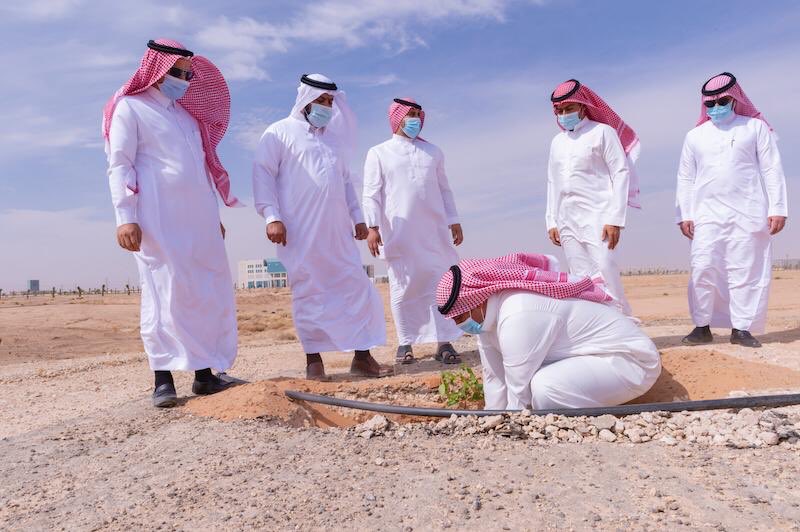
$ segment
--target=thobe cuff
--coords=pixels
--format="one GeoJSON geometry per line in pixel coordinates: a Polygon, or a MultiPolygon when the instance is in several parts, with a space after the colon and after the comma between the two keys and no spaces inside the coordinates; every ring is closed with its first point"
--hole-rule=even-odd
{"type": "Polygon", "coordinates": [[[788,211],[789,210],[784,207],[780,208],[772,208],[768,210],[768,217],[778,216],[783,217],[788,217],[788,211]]]}
{"type": "Polygon", "coordinates": [[[274,222],[282,221],[281,216],[277,209],[272,208],[267,206],[262,212],[262,216],[264,216],[267,225],[274,222]]]}
{"type": "Polygon", "coordinates": [[[117,225],[118,227],[125,224],[138,223],[138,219],[134,208],[116,208],[115,211],[117,225]]]}
{"type": "Polygon", "coordinates": [[[448,226],[450,226],[456,224],[460,224],[459,218],[458,217],[454,217],[452,218],[448,218],[447,220],[448,226]]]}
{"type": "Polygon", "coordinates": [[[625,219],[623,218],[610,218],[605,221],[604,224],[605,225],[617,226],[623,228],[625,225],[625,219]]]}

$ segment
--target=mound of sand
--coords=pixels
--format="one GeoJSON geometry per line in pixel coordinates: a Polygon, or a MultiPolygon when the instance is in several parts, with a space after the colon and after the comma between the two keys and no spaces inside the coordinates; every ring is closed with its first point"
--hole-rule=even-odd
{"type": "MultiPolygon", "coordinates": [[[[220,394],[190,400],[184,408],[192,414],[228,421],[240,419],[263,418],[291,426],[344,427],[355,425],[371,415],[358,411],[334,409],[320,405],[292,402],[282,393],[288,389],[328,395],[366,397],[376,395],[391,398],[390,403],[423,406],[442,406],[438,404],[419,404],[419,393],[434,393],[440,382],[438,373],[412,375],[401,375],[383,379],[328,382],[316,382],[297,379],[276,379],[241,385],[220,394]]],[[[783,390],[800,388],[800,372],[773,365],[747,361],[711,350],[707,351],[686,349],[667,352],[663,357],[663,372],[654,387],[634,403],[711,399],[728,397],[732,392],[767,393],[783,390]]],[[[409,418],[392,418],[396,421],[414,421],[409,418]]]]}

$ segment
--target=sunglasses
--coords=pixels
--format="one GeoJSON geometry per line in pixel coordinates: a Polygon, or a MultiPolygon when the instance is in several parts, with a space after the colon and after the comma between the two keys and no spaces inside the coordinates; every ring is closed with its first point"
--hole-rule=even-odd
{"type": "Polygon", "coordinates": [[[172,67],[168,72],[170,75],[180,79],[185,79],[183,80],[189,81],[194,78],[194,73],[191,71],[184,70],[177,67],[172,67]]]}
{"type": "Polygon", "coordinates": [[[712,108],[717,105],[724,106],[728,105],[732,101],[732,97],[724,97],[717,100],[713,100],[705,101],[704,104],[707,108],[712,108]]]}

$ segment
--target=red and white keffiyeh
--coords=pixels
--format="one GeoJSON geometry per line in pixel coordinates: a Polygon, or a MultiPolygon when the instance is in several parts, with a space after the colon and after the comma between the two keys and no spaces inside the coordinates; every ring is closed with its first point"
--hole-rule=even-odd
{"type": "MultiPolygon", "coordinates": [[[[227,206],[242,206],[241,202],[231,194],[229,176],[218,157],[216,149],[228,127],[230,119],[230,93],[226,82],[221,73],[213,63],[204,57],[194,55],[190,59],[194,75],[186,92],[178,101],[197,121],[200,130],[208,168],[222,199],[227,206]]],[[[184,55],[164,52],[148,48],[141,60],[139,68],[134,74],[107,102],[103,111],[103,135],[107,142],[115,107],[121,97],[141,93],[157,83],[184,55]]],[[[186,50],[182,43],[169,39],[158,39],[154,42],[160,45],[186,50]]],[[[135,193],[135,185],[129,187],[135,193]]]]}
{"type": "MultiPolygon", "coordinates": [[[[393,134],[395,134],[402,125],[403,120],[413,107],[401,102],[408,102],[419,105],[414,98],[403,97],[401,98],[397,98],[390,104],[388,112],[390,127],[393,134]]],[[[421,130],[424,126],[425,118],[425,114],[420,105],[419,109],[419,113],[421,124],[421,130]]],[[[425,141],[422,137],[417,136],[417,139],[425,141]]]]}
{"type": "Polygon", "coordinates": [[[735,99],[734,112],[738,115],[761,119],[768,127],[772,128],[765,118],[749,99],[733,74],[724,72],[709,79],[701,88],[701,107],[700,116],[696,125],[698,126],[709,120],[704,102],[717,99],[727,96],[735,99]]]}
{"type": "MultiPolygon", "coordinates": [[[[640,192],[638,175],[634,166],[639,157],[640,149],[640,142],[636,133],[607,103],[588,87],[582,84],[578,80],[572,79],[561,83],[551,94],[554,114],[558,114],[557,107],[565,103],[578,103],[584,105],[586,115],[590,120],[603,123],[611,127],[616,131],[625,152],[630,162],[630,172],[628,202],[630,207],[641,208],[639,201],[640,192]]],[[[556,120],[559,127],[563,130],[563,126],[556,120]]]]}
{"type": "Polygon", "coordinates": [[[504,256],[487,259],[465,259],[444,274],[437,285],[436,296],[436,303],[439,310],[445,317],[452,318],[476,308],[482,304],[492,295],[500,291],[512,289],[530,291],[557,299],[576,298],[601,303],[612,302],[613,298],[605,291],[603,279],[599,276],[594,278],[572,276],[564,272],[550,271],[548,258],[543,255],[515,253],[504,256]],[[458,293],[454,294],[454,285],[458,285],[458,293]]]}

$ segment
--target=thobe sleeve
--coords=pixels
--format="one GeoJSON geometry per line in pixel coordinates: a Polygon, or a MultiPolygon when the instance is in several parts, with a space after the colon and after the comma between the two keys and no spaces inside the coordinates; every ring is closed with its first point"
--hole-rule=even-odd
{"type": "Polygon", "coordinates": [[[759,125],[757,140],[758,159],[761,173],[765,186],[768,198],[768,216],[788,216],[786,182],[780,155],[774,135],[762,121],[759,125]]]}
{"type": "Polygon", "coordinates": [[[693,211],[694,185],[696,177],[696,163],[691,145],[687,136],[684,142],[680,159],[677,177],[676,202],[676,223],[693,220],[693,211]]]}
{"type": "Polygon", "coordinates": [[[351,173],[349,167],[345,167],[343,174],[345,189],[345,194],[347,205],[351,219],[354,225],[365,223],[364,215],[363,215],[359,199],[354,186],[351,173]]]}
{"type": "Polygon", "coordinates": [[[375,151],[371,149],[367,155],[364,168],[363,199],[363,213],[368,227],[379,227],[383,208],[382,202],[384,181],[380,161],[375,151]]]}
{"type": "Polygon", "coordinates": [[[455,203],[454,196],[448,181],[445,170],[445,163],[443,154],[440,151],[436,168],[438,183],[443,201],[444,210],[448,226],[459,223],[459,215],[455,203]]]}
{"type": "Polygon", "coordinates": [[[114,111],[106,147],[108,162],[108,175],[112,201],[118,226],[130,223],[138,223],[137,212],[137,197],[134,191],[137,187],[137,174],[134,166],[138,145],[138,123],[133,111],[124,99],[119,101],[114,111]]]}
{"type": "Polygon", "coordinates": [[[627,157],[618,136],[614,130],[609,127],[603,130],[603,157],[609,172],[611,183],[611,198],[608,210],[605,214],[604,225],[610,225],[624,227],[626,222],[630,177],[627,157]]]}
{"type": "Polygon", "coordinates": [[[539,370],[553,343],[563,327],[563,320],[553,313],[533,310],[525,310],[511,314],[500,321],[497,326],[498,341],[502,354],[508,397],[508,409],[522,409],[532,405],[532,395],[531,384],[534,374],[539,370]]]}
{"type": "Polygon", "coordinates": [[[276,133],[268,130],[262,136],[256,150],[252,179],[255,208],[260,215],[265,218],[267,224],[282,220],[278,197],[278,178],[280,170],[283,150],[283,144],[276,133]]]}
{"type": "Polygon", "coordinates": [[[555,213],[557,208],[556,201],[555,178],[554,173],[553,148],[552,143],[548,159],[546,202],[546,211],[545,215],[546,219],[546,227],[548,231],[558,226],[555,218],[555,213]]]}

